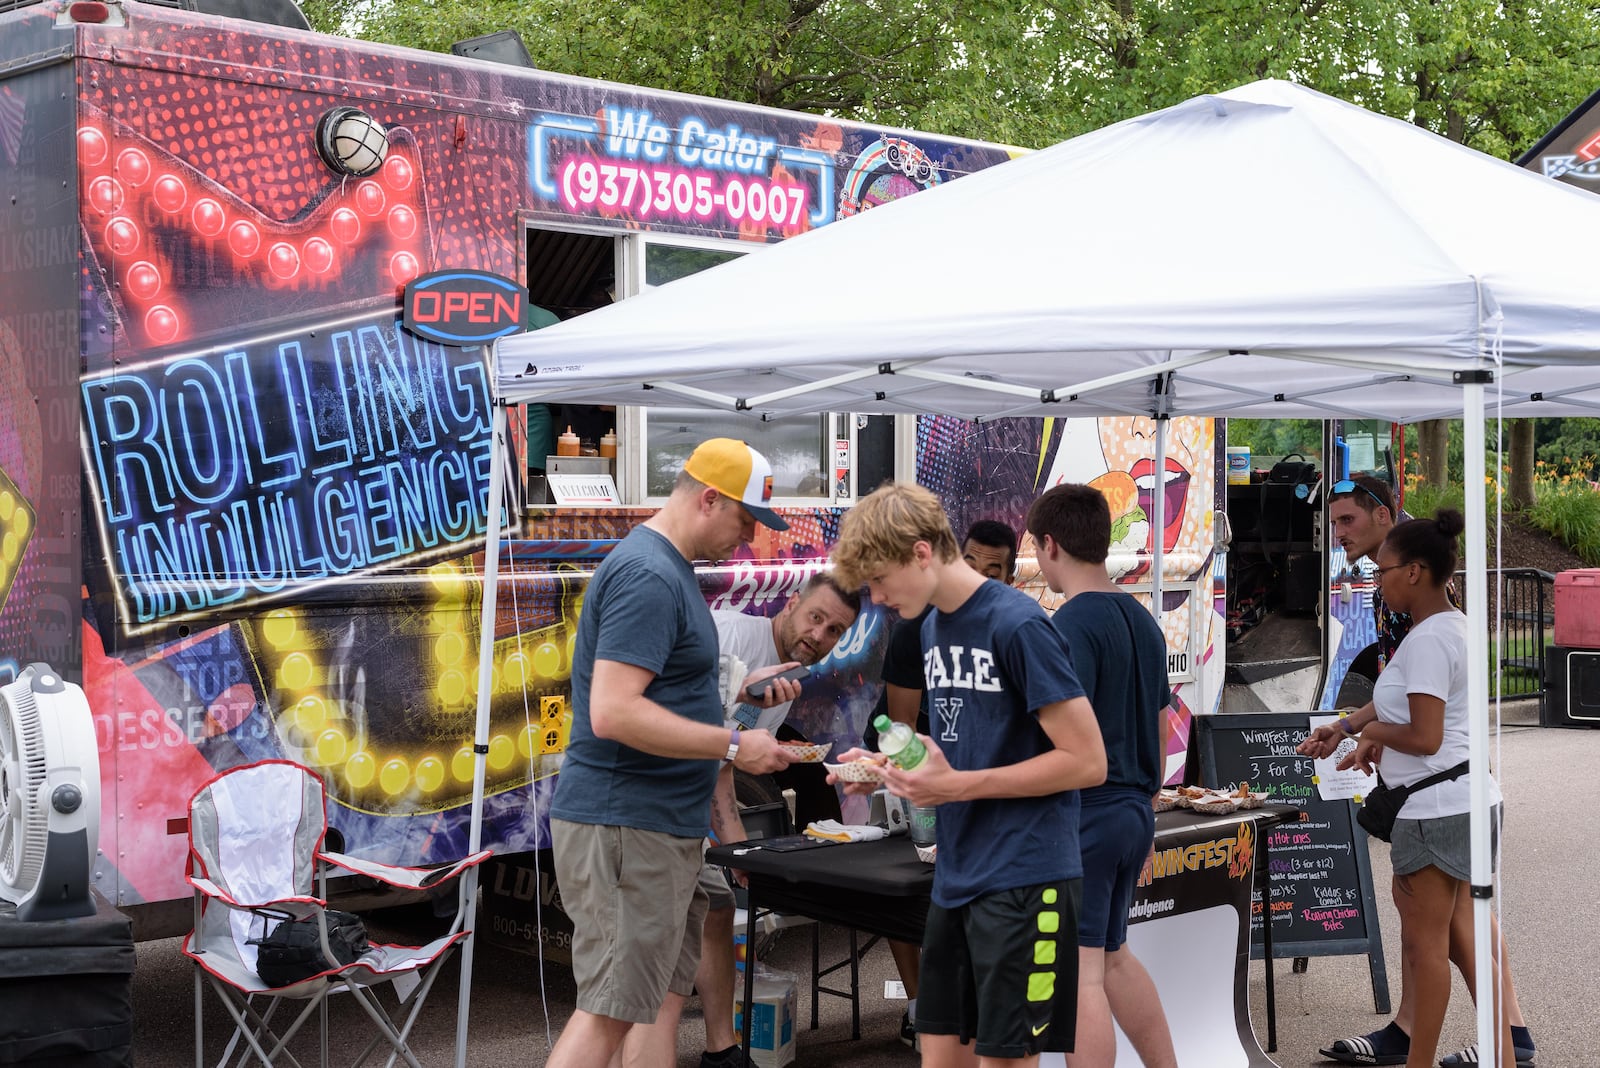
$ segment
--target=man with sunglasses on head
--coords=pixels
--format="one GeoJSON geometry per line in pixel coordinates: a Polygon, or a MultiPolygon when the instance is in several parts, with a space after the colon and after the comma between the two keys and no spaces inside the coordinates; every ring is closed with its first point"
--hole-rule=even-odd
{"type": "MultiPolygon", "coordinates": [[[[1396,507],[1390,485],[1368,474],[1332,483],[1327,499],[1327,510],[1334,540],[1346,553],[1348,566],[1363,558],[1375,560],[1379,548],[1398,522],[1408,517],[1396,507]]],[[[1414,1014],[1409,995],[1408,961],[1402,956],[1401,998],[1394,1022],[1369,1034],[1339,1040],[1318,1052],[1339,1063],[1369,1065],[1397,1065],[1406,1063],[1414,1014]]],[[[1345,736],[1354,736],[1377,717],[1371,701],[1355,712],[1311,732],[1299,749],[1302,754],[1317,757],[1330,756],[1345,736]]],[[[1383,670],[1412,626],[1411,616],[1387,608],[1379,584],[1375,584],[1371,595],[1377,631],[1377,671],[1383,670]]],[[[1531,1065],[1536,1047],[1526,1027],[1507,967],[1505,1002],[1512,1026],[1517,1064],[1531,1065]]],[[[1475,992],[1471,969],[1474,961],[1470,916],[1463,930],[1451,929],[1451,958],[1460,967],[1469,988],[1475,992]]],[[[1476,1046],[1441,1059],[1446,1068],[1478,1062],[1476,1046]]],[[[1493,919],[1493,934],[1501,960],[1509,959],[1497,919],[1493,919]]],[[[1452,587],[1450,593],[1451,604],[1458,604],[1452,587]]]]}

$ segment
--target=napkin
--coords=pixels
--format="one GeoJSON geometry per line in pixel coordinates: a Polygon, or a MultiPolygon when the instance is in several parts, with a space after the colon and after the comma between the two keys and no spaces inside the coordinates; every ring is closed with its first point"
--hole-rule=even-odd
{"type": "Polygon", "coordinates": [[[887,837],[887,832],[884,828],[867,825],[843,825],[839,821],[831,820],[811,821],[803,831],[806,836],[817,839],[839,842],[866,842],[887,837]]]}
{"type": "Polygon", "coordinates": [[[748,670],[746,663],[734,654],[723,653],[719,655],[718,687],[719,696],[725,712],[725,718],[732,718],[736,709],[742,701],[741,692],[748,670]]]}

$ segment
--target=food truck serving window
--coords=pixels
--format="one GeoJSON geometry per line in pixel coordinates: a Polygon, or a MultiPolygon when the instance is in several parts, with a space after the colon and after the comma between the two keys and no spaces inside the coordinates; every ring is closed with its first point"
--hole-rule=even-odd
{"type": "Polygon", "coordinates": [[[713,249],[646,241],[644,257],[644,282],[646,287],[654,287],[685,277],[738,258],[746,254],[744,250],[713,249]]]}
{"type": "Polygon", "coordinates": [[[832,474],[835,441],[830,431],[834,417],[829,415],[799,415],[762,422],[730,413],[700,409],[652,408],[643,413],[645,448],[645,494],[652,499],[667,496],[679,471],[696,445],[707,438],[722,436],[746,440],[766,457],[774,468],[774,498],[814,504],[835,497],[832,474]]]}

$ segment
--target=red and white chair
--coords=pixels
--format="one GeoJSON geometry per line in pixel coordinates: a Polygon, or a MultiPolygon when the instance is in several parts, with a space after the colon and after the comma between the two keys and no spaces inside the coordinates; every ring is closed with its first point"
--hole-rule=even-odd
{"type": "Polygon", "coordinates": [[[362,957],[286,987],[269,988],[256,973],[257,942],[276,924],[291,918],[317,920],[325,959],[331,961],[325,917],[327,869],[335,866],[397,887],[425,890],[445,885],[492,855],[486,850],[434,870],[403,868],[324,851],[327,828],[324,781],[308,769],[290,761],[268,760],[228,770],[204,785],[190,801],[188,880],[195,890],[195,926],[182,948],[195,963],[195,1047],[197,1068],[203,1064],[204,985],[211,985],[236,1027],[219,1063],[227,1063],[239,1047],[241,1065],[252,1051],[262,1065],[299,1065],[287,1046],[315,1010],[322,1010],[321,1064],[328,1064],[327,999],[335,990],[348,990],[379,1031],[354,1063],[359,1066],[384,1039],[390,1044],[389,1066],[399,1057],[413,1068],[421,1068],[406,1040],[442,964],[466,934],[471,904],[460,905],[448,933],[422,946],[372,944],[362,957]],[[393,982],[399,1004],[392,1014],[382,1007],[372,987],[393,982]],[[282,1006],[292,1002],[304,1003],[283,1031],[273,1031],[272,1022],[282,1006]]]}

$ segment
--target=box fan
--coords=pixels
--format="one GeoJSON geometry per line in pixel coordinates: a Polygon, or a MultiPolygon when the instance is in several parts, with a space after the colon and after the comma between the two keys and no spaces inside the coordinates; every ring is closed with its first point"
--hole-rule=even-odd
{"type": "Polygon", "coordinates": [[[0,898],[16,903],[18,920],[55,920],[95,914],[89,885],[97,849],[100,796],[98,748],[91,714],[82,690],[47,665],[30,664],[15,681],[0,688],[0,898]]]}

